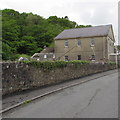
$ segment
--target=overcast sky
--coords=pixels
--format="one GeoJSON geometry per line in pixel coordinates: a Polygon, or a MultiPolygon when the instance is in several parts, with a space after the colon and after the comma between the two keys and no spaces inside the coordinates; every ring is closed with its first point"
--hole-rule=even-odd
{"type": "Polygon", "coordinates": [[[0,0],[0,8],[3,9],[7,8],[12,9],[13,9],[20,12],[20,13],[25,12],[29,13],[30,12],[37,14],[44,17],[44,18],[48,18],[49,16],[53,16],[55,15],[59,17],[69,16],[67,17],[72,21],[74,21],[78,23],[76,24],[83,25],[92,25],[94,26],[99,25],[112,24],[113,26],[115,37],[116,40],[118,40],[118,1],[120,0],[0,0]]]}

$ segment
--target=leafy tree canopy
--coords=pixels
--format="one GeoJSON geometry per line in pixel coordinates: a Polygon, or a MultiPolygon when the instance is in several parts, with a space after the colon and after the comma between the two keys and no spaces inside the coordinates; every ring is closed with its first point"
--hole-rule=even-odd
{"type": "MultiPolygon", "coordinates": [[[[83,27],[89,27],[92,25],[86,25],[88,26],[82,25],[78,25],[76,22],[72,21],[69,20],[68,16],[62,17],[62,18],[55,16],[51,16],[47,19],[46,19],[41,16],[31,13],[19,13],[19,12],[12,9],[3,9],[5,10],[0,10],[1,13],[2,11],[2,39],[3,43],[2,48],[3,48],[2,53],[2,59],[5,60],[13,60],[17,59],[20,55],[25,54],[30,56],[37,52],[40,52],[44,47],[45,46],[50,46],[50,47],[54,45],[53,42],[54,37],[55,37],[61,32],[65,29],[68,29],[78,27],[76,28],[83,27]]],[[[0,19],[1,21],[1,17],[0,15],[0,19]]]]}

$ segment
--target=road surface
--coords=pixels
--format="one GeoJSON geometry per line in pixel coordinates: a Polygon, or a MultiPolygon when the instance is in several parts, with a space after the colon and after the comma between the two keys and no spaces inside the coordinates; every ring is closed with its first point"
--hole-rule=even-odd
{"type": "Polygon", "coordinates": [[[58,92],[44,97],[34,101],[28,104],[26,104],[22,107],[10,112],[3,114],[3,117],[8,118],[118,118],[118,72],[102,77],[96,79],[79,85],[68,88],[58,92]]]}

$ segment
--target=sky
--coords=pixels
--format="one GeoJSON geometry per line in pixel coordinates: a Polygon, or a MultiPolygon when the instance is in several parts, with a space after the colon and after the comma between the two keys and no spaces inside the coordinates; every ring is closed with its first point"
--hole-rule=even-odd
{"type": "Polygon", "coordinates": [[[20,13],[25,12],[29,13],[30,12],[37,14],[45,18],[49,18],[47,17],[56,15],[58,17],[63,17],[68,16],[69,20],[74,21],[78,24],[81,25],[89,25],[96,26],[101,25],[112,24],[113,25],[114,35],[117,42],[115,43],[118,44],[118,1],[120,0],[0,0],[0,9],[6,9],[4,8],[13,9],[20,12],[20,13]]]}

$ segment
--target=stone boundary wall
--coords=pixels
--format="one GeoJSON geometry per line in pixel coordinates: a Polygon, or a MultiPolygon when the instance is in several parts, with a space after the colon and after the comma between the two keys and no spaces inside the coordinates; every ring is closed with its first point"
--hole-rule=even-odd
{"type": "Polygon", "coordinates": [[[84,64],[79,66],[73,65],[75,64],[70,64],[65,67],[61,68],[56,68],[51,70],[34,67],[34,66],[23,63],[17,63],[13,62],[9,63],[5,62],[7,63],[1,63],[2,65],[2,95],[4,95],[20,91],[30,89],[36,88],[38,87],[50,85],[66,81],[79,78],[84,76],[88,75],[105,71],[115,69],[115,65],[111,65],[99,63],[94,63],[84,64]]]}

